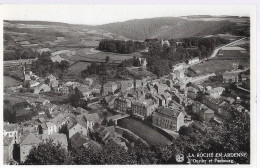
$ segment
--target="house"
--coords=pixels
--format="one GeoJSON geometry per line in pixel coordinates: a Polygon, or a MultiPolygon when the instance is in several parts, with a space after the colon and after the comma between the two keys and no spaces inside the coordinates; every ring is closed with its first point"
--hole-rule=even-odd
{"type": "Polygon", "coordinates": [[[142,80],[138,80],[134,79],[134,88],[138,88],[143,86],[143,84],[142,80]]]}
{"type": "Polygon", "coordinates": [[[117,88],[117,84],[114,82],[109,82],[103,85],[103,90],[102,95],[107,95],[111,93],[113,94],[117,88]]]}
{"type": "Polygon", "coordinates": [[[206,122],[208,122],[212,120],[213,118],[214,120],[214,111],[212,109],[208,108],[206,109],[204,109],[199,112],[199,116],[206,122]]]}
{"type": "Polygon", "coordinates": [[[100,93],[101,91],[101,87],[103,87],[99,84],[95,84],[97,85],[92,86],[91,90],[93,91],[91,92],[100,93]]]}
{"type": "Polygon", "coordinates": [[[159,106],[164,106],[165,108],[166,104],[166,100],[164,99],[165,98],[160,95],[155,96],[158,98],[159,102],[159,106]]]}
{"type": "Polygon", "coordinates": [[[81,91],[83,94],[84,96],[84,93],[89,91],[89,86],[87,85],[82,85],[84,84],[81,85],[77,87],[79,91],[81,91]]]}
{"type": "Polygon", "coordinates": [[[176,73],[171,72],[168,77],[170,80],[174,81],[177,77],[176,73]]]}
{"type": "Polygon", "coordinates": [[[59,86],[59,81],[55,80],[56,81],[49,82],[49,86],[52,88],[61,88],[57,86],[59,86]]]}
{"type": "Polygon", "coordinates": [[[28,74],[24,74],[24,81],[30,81],[31,80],[31,76],[28,74]]]}
{"type": "Polygon", "coordinates": [[[80,86],[81,84],[78,82],[74,82],[68,81],[70,82],[67,82],[63,85],[66,86],[72,89],[76,89],[75,88],[80,86]]]}
{"type": "Polygon", "coordinates": [[[42,98],[39,98],[35,100],[35,104],[41,105],[45,105],[46,103],[50,103],[50,101],[46,99],[42,98]]]}
{"type": "Polygon", "coordinates": [[[126,113],[127,109],[127,103],[126,99],[119,97],[117,97],[114,101],[114,110],[118,110],[118,111],[126,113]]]}
{"type": "Polygon", "coordinates": [[[31,133],[30,133],[26,135],[21,138],[20,145],[20,161],[23,163],[26,159],[26,158],[29,154],[31,149],[34,147],[38,146],[42,141],[39,137],[31,133]]]}
{"type": "Polygon", "coordinates": [[[57,132],[58,132],[69,123],[69,118],[68,114],[58,114],[57,116],[49,120],[51,122],[55,124],[56,126],[57,132]]]}
{"type": "Polygon", "coordinates": [[[227,103],[232,104],[235,102],[235,99],[231,97],[229,97],[221,96],[221,100],[222,99],[227,102],[227,103]]]}
{"type": "Polygon", "coordinates": [[[186,88],[186,84],[188,83],[184,82],[179,82],[179,84],[180,90],[184,90],[186,88]]]}
{"type": "Polygon", "coordinates": [[[40,48],[42,49],[37,49],[37,53],[38,51],[41,55],[43,52],[51,52],[49,48],[40,48]]]}
{"type": "Polygon", "coordinates": [[[80,107],[77,107],[75,111],[78,115],[79,114],[89,113],[89,111],[84,109],[80,107]]]}
{"type": "Polygon", "coordinates": [[[179,63],[181,64],[177,64],[172,67],[172,72],[174,72],[174,71],[182,69],[187,67],[186,63],[179,63]]]}
{"type": "Polygon", "coordinates": [[[188,64],[192,65],[193,64],[198,63],[200,61],[199,58],[200,57],[195,57],[193,58],[188,60],[188,64]]]}
{"type": "Polygon", "coordinates": [[[160,108],[154,112],[152,118],[152,123],[156,126],[161,127],[161,128],[173,131],[179,131],[180,127],[184,125],[184,117],[186,114],[184,111],[175,109],[174,110],[169,108],[160,108]]]}
{"type": "Polygon", "coordinates": [[[156,82],[154,85],[154,87],[156,90],[158,94],[160,94],[164,92],[166,90],[170,88],[165,84],[160,83],[156,82]]]}
{"type": "Polygon", "coordinates": [[[73,112],[73,107],[70,105],[66,104],[62,104],[62,105],[58,107],[60,111],[67,113],[69,113],[73,112]]]}
{"type": "Polygon", "coordinates": [[[192,112],[199,114],[199,115],[205,122],[209,122],[213,117],[214,119],[214,111],[203,104],[197,101],[194,101],[192,105],[192,112]]]}
{"type": "Polygon", "coordinates": [[[149,100],[137,101],[133,101],[131,104],[131,109],[132,115],[139,117],[142,119],[146,119],[144,118],[151,116],[153,112],[158,106],[152,99],[147,99],[149,100]]]}
{"type": "Polygon", "coordinates": [[[120,85],[121,91],[124,91],[129,90],[134,87],[134,84],[133,80],[126,80],[124,81],[120,81],[120,85]]]}
{"type": "Polygon", "coordinates": [[[188,98],[195,99],[196,99],[198,94],[199,90],[193,87],[189,87],[185,89],[185,94],[188,98]]]}
{"type": "Polygon", "coordinates": [[[172,99],[172,97],[170,93],[166,92],[162,93],[161,95],[165,100],[165,104],[167,107],[169,103],[172,99]]]}
{"type": "Polygon", "coordinates": [[[138,59],[140,63],[140,65],[142,68],[146,68],[147,63],[146,58],[143,58],[139,57],[138,59]]]}
{"type": "Polygon", "coordinates": [[[70,140],[71,146],[73,146],[73,148],[77,150],[78,149],[82,148],[84,144],[88,142],[89,141],[89,137],[87,136],[85,136],[81,134],[78,132],[76,133],[72,136],[71,136],[69,140],[70,140]]]}
{"type": "Polygon", "coordinates": [[[244,108],[244,107],[239,104],[235,104],[237,105],[232,106],[232,109],[237,110],[237,111],[242,113],[243,112],[248,112],[248,110],[244,108]]]}
{"type": "Polygon", "coordinates": [[[203,96],[202,101],[203,105],[204,104],[211,109],[217,114],[222,116],[223,118],[228,119],[232,118],[232,115],[226,110],[222,107],[219,105],[222,104],[224,101],[220,99],[215,99],[208,96],[203,96]]]}
{"type": "Polygon", "coordinates": [[[176,78],[179,80],[183,78],[184,78],[185,74],[184,76],[184,70],[180,69],[173,72],[176,74],[176,78]]]}
{"type": "Polygon", "coordinates": [[[64,94],[69,94],[70,92],[70,87],[66,85],[63,85],[60,90],[61,93],[64,94]]]}
{"type": "Polygon", "coordinates": [[[3,134],[4,138],[5,137],[13,138],[13,141],[16,143],[20,142],[19,141],[18,128],[18,124],[16,124],[4,123],[3,134]]]}
{"type": "Polygon", "coordinates": [[[48,135],[42,135],[42,141],[45,142],[49,140],[51,140],[53,144],[57,145],[60,144],[63,149],[67,150],[68,148],[68,143],[67,138],[65,134],[57,133],[56,134],[48,135]]]}
{"type": "Polygon", "coordinates": [[[39,134],[39,124],[37,123],[30,123],[32,124],[28,124],[21,126],[20,132],[22,135],[26,135],[30,133],[37,134],[39,134]]]}
{"type": "Polygon", "coordinates": [[[50,121],[49,121],[47,122],[46,122],[40,125],[39,128],[39,132],[40,134],[51,135],[58,132],[58,130],[56,124],[50,121]]]}
{"type": "Polygon", "coordinates": [[[84,84],[85,83],[89,86],[91,86],[93,83],[93,79],[91,78],[85,78],[84,84]]]}
{"type": "Polygon", "coordinates": [[[52,113],[57,106],[57,105],[49,103],[48,103],[44,105],[43,108],[45,112],[49,112],[51,115],[52,113]]]}
{"type": "Polygon", "coordinates": [[[32,88],[37,86],[41,83],[40,82],[32,80],[30,80],[29,83],[30,88],[32,88]]]}
{"type": "Polygon", "coordinates": [[[228,72],[224,72],[223,75],[223,83],[238,82],[238,77],[239,79],[238,74],[238,72],[236,71],[232,71],[228,72]]]}
{"type": "Polygon", "coordinates": [[[105,104],[106,103],[109,108],[113,108],[114,106],[114,101],[117,97],[113,95],[108,95],[110,96],[106,96],[104,99],[105,104]]]}
{"type": "Polygon", "coordinates": [[[15,142],[14,143],[14,138],[12,137],[4,137],[3,140],[3,148],[4,152],[3,156],[4,160],[4,164],[9,164],[12,159],[13,161],[13,150],[15,142]]]}
{"type": "Polygon", "coordinates": [[[84,114],[85,119],[87,122],[87,128],[91,128],[92,130],[92,128],[95,123],[99,123],[101,120],[98,114],[99,113],[93,113],[91,114],[84,114]]]}
{"type": "Polygon", "coordinates": [[[51,91],[51,87],[49,85],[45,84],[40,84],[37,89],[41,92],[50,92],[51,91]]]}
{"type": "Polygon", "coordinates": [[[91,140],[87,140],[83,145],[83,146],[93,153],[98,152],[100,152],[102,150],[102,146],[100,144],[95,141],[91,140]]]}
{"type": "Polygon", "coordinates": [[[126,143],[121,141],[120,138],[112,138],[110,139],[109,139],[106,145],[114,147],[119,147],[125,149],[123,150],[128,150],[128,146],[127,148],[126,143]]]}
{"type": "Polygon", "coordinates": [[[50,82],[56,81],[56,77],[51,74],[52,75],[47,76],[47,80],[48,78],[50,82]]]}
{"type": "Polygon", "coordinates": [[[211,98],[216,98],[214,99],[220,98],[220,96],[223,92],[223,91],[226,89],[222,87],[218,87],[213,89],[207,91],[207,92],[211,98]]]}
{"type": "Polygon", "coordinates": [[[162,38],[161,43],[162,44],[160,45],[165,46],[163,45],[170,46],[170,42],[167,40],[163,40],[162,38]]]}
{"type": "Polygon", "coordinates": [[[244,81],[249,80],[250,79],[250,75],[245,74],[241,74],[241,80],[244,81]]]}
{"type": "Polygon", "coordinates": [[[70,138],[77,133],[82,134],[80,135],[87,136],[88,134],[88,128],[86,124],[82,122],[69,122],[67,126],[67,134],[68,138],[70,138]]]}

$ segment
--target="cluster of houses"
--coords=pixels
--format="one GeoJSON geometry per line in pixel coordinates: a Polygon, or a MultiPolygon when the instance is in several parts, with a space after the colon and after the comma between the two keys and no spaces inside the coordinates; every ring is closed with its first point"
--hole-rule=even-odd
{"type": "Polygon", "coordinates": [[[80,148],[84,146],[94,151],[98,150],[102,150],[102,145],[90,139],[89,132],[97,132],[105,144],[110,143],[126,148],[125,142],[120,138],[121,135],[116,132],[114,126],[112,127],[101,126],[100,123],[105,119],[96,112],[90,112],[80,107],[76,108],[66,104],[56,105],[49,102],[51,101],[41,98],[29,101],[30,107],[38,109],[38,115],[34,116],[31,120],[22,122],[17,124],[4,123],[4,160],[5,164],[9,164],[14,161],[13,156],[14,146],[17,145],[20,147],[20,162],[24,162],[29,154],[32,148],[37,146],[41,143],[52,139],[52,143],[59,144],[65,149],[68,150],[70,144],[74,148],[80,148]]]}
{"type": "MultiPolygon", "coordinates": [[[[153,80],[148,77],[141,79],[125,80],[117,82],[107,82],[102,86],[98,84],[94,85],[92,78],[86,78],[83,83],[75,82],[60,83],[55,76],[50,75],[45,78],[41,78],[30,72],[26,74],[24,70],[24,78],[29,84],[30,89],[32,89],[34,94],[51,91],[66,94],[70,93],[76,88],[81,91],[85,99],[93,98],[96,94],[100,94],[104,98],[102,102],[106,103],[107,107],[119,113],[129,113],[133,116],[145,120],[149,121],[155,126],[167,131],[178,132],[181,127],[189,125],[192,121],[190,116],[186,113],[188,107],[191,107],[191,112],[198,114],[203,121],[207,123],[214,121],[220,123],[215,115],[221,116],[225,119],[230,119],[231,115],[228,109],[233,108],[241,112],[249,112],[238,103],[238,98],[224,97],[222,94],[226,88],[220,87],[213,88],[209,86],[203,86],[192,82],[192,78],[185,76],[184,71],[188,64],[182,63],[174,66],[172,72],[166,77],[153,80]]],[[[100,125],[104,117],[97,112],[89,111],[79,107],[75,108],[66,104],[60,105],[52,104],[48,99],[39,98],[37,99],[28,100],[30,107],[37,109],[38,115],[33,117],[32,120],[23,122],[19,124],[4,123],[4,162],[7,164],[14,161],[13,156],[14,144],[20,146],[20,162],[24,162],[29,154],[31,149],[41,143],[51,139],[54,144],[61,144],[63,148],[67,150],[70,146],[78,149],[83,146],[94,151],[102,150],[101,144],[89,138],[89,131],[97,133],[104,144],[113,144],[127,149],[124,139],[121,134],[117,132],[116,127],[100,125]]],[[[223,82],[238,82],[237,76],[239,73],[231,71],[223,73],[223,82]]],[[[194,64],[200,60],[194,59],[189,64],[194,64]]],[[[146,66],[146,60],[141,60],[142,66],[146,66]]]]}

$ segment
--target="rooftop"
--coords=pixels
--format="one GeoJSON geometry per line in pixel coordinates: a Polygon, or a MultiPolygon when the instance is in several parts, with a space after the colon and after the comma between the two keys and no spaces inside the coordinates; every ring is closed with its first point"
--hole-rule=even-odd
{"type": "Polygon", "coordinates": [[[38,144],[42,142],[40,138],[35,135],[31,133],[28,134],[21,138],[20,145],[27,145],[38,144]]]}

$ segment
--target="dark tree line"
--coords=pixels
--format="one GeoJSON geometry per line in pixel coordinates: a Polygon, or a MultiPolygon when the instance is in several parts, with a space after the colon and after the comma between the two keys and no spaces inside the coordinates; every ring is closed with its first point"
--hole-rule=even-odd
{"type": "Polygon", "coordinates": [[[31,70],[36,74],[39,76],[44,77],[49,75],[50,74],[54,74],[60,78],[63,78],[66,74],[70,64],[68,61],[64,60],[59,63],[60,62],[53,62],[51,59],[51,53],[49,52],[44,52],[40,55],[39,55],[37,60],[32,63],[32,65],[31,70]]]}
{"type": "Polygon", "coordinates": [[[38,115],[38,112],[35,110],[31,110],[29,111],[31,112],[26,114],[20,115],[16,113],[21,109],[26,108],[29,104],[27,102],[23,102],[15,103],[14,104],[7,100],[5,101],[4,102],[4,111],[3,109],[4,115],[4,121],[6,122],[13,123],[17,123],[29,120],[31,120],[33,116],[38,115]]]}
{"type": "Polygon", "coordinates": [[[33,51],[29,49],[24,49],[26,50],[16,50],[13,52],[4,52],[4,61],[13,60],[28,59],[32,59],[37,58],[38,54],[38,53],[33,51]]]}
{"type": "Polygon", "coordinates": [[[137,42],[129,41],[111,40],[103,40],[99,42],[99,47],[98,49],[102,51],[112,52],[116,53],[127,54],[135,52],[146,48],[146,46],[144,42],[137,42]]]}

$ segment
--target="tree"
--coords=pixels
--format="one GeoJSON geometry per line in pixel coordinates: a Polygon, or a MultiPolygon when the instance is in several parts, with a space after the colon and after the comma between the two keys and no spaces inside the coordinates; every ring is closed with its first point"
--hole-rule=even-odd
{"type": "Polygon", "coordinates": [[[110,57],[108,55],[106,58],[106,63],[109,63],[110,59],[110,57]]]}
{"type": "Polygon", "coordinates": [[[101,125],[106,126],[108,122],[107,118],[105,117],[101,123],[101,125]]]}
{"type": "Polygon", "coordinates": [[[28,165],[66,165],[73,164],[73,158],[69,152],[62,148],[60,144],[53,144],[51,140],[50,140],[45,143],[41,143],[38,147],[34,147],[30,152],[27,158],[23,164],[28,165]]]}

